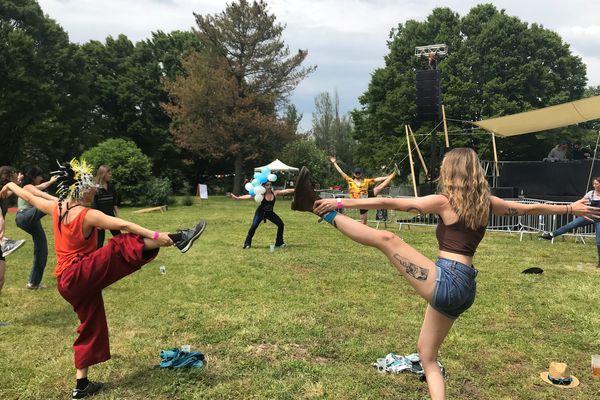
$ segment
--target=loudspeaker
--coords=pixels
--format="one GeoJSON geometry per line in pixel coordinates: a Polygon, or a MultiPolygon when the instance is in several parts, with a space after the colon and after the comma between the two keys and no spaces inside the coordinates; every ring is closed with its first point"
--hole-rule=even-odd
{"type": "Polygon", "coordinates": [[[441,72],[438,70],[416,70],[416,95],[417,117],[418,121],[434,121],[439,119],[441,114],[441,72]]]}

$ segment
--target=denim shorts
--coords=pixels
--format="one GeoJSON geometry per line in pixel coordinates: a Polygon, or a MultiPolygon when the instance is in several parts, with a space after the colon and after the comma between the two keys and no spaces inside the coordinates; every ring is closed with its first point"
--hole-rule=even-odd
{"type": "Polygon", "coordinates": [[[449,318],[456,319],[465,311],[471,307],[474,302],[476,294],[476,278],[478,271],[474,268],[466,265],[459,262],[443,258],[438,258],[436,265],[436,283],[433,295],[430,304],[433,308],[449,318]]]}

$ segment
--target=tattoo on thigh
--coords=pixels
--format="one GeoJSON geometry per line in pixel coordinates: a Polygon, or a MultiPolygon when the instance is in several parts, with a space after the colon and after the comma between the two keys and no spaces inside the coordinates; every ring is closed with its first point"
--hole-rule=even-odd
{"type": "Polygon", "coordinates": [[[506,210],[505,215],[508,216],[513,216],[518,215],[518,211],[514,208],[512,207],[510,207],[506,210]]]}
{"type": "Polygon", "coordinates": [[[393,256],[400,264],[405,270],[407,274],[418,280],[427,280],[428,274],[428,270],[410,262],[407,258],[402,257],[398,254],[394,254],[393,256]]]}

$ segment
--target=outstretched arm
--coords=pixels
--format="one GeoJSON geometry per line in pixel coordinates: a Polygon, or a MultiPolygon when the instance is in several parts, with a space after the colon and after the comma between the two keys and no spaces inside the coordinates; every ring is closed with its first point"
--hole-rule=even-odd
{"type": "Polygon", "coordinates": [[[45,198],[43,199],[54,201],[58,201],[58,198],[47,193],[41,190],[36,186],[30,184],[23,186],[23,189],[29,192],[38,197],[45,198]]]}
{"type": "Polygon", "coordinates": [[[337,209],[339,201],[342,208],[375,209],[393,209],[420,214],[434,213],[438,214],[442,211],[442,207],[448,203],[448,199],[444,196],[440,195],[428,195],[430,196],[407,198],[372,198],[350,199],[322,199],[315,202],[313,211],[317,214],[321,215],[329,211],[337,209]]]}
{"type": "Polygon", "coordinates": [[[249,199],[253,197],[248,194],[248,195],[237,196],[232,193],[229,193],[229,197],[233,198],[231,199],[240,200],[249,199]]]}
{"type": "Polygon", "coordinates": [[[56,181],[58,177],[55,175],[53,175],[48,181],[41,183],[40,184],[35,186],[38,189],[43,191],[44,190],[45,190],[49,187],[56,181]]]}
{"type": "MultiPolygon", "coordinates": [[[[26,201],[46,214],[52,214],[57,200],[55,197],[46,194],[49,198],[38,196],[28,190],[23,189],[13,182],[9,182],[4,186],[0,192],[0,198],[5,198],[9,192],[11,192],[26,201]]],[[[31,185],[26,185],[32,187],[33,189],[45,194],[45,193],[40,191],[31,185]]]]}
{"type": "Polygon", "coordinates": [[[329,156],[329,160],[333,165],[340,175],[345,179],[349,176],[341,169],[337,163],[337,160],[335,156],[329,156]]]}
{"type": "Polygon", "coordinates": [[[84,224],[88,226],[83,228],[96,227],[108,230],[124,230],[128,232],[133,233],[148,239],[156,240],[163,245],[173,245],[172,241],[168,236],[166,232],[160,232],[158,238],[154,239],[155,232],[136,224],[123,219],[107,215],[100,211],[91,208],[84,217],[84,224]]]}
{"type": "Polygon", "coordinates": [[[291,189],[275,190],[274,193],[276,195],[284,195],[293,194],[295,189],[291,189]]]}
{"type": "Polygon", "coordinates": [[[495,196],[491,196],[492,211],[495,215],[504,216],[535,215],[548,215],[571,214],[582,216],[587,219],[597,218],[600,217],[600,208],[589,206],[586,199],[581,199],[575,202],[568,204],[557,205],[551,204],[537,203],[525,204],[501,199],[495,196]]]}

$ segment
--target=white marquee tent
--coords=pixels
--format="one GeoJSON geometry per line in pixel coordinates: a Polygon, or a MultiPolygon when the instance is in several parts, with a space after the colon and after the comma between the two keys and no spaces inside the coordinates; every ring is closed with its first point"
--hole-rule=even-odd
{"type": "Polygon", "coordinates": [[[265,167],[269,168],[272,173],[277,172],[295,172],[300,170],[298,168],[289,166],[284,163],[278,159],[274,160],[274,161],[267,165],[259,167],[257,167],[253,170],[258,171],[265,167]]]}

